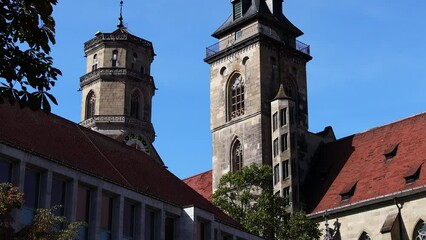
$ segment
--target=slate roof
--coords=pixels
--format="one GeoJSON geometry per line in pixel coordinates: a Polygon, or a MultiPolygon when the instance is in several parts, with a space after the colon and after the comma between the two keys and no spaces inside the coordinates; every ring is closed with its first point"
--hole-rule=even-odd
{"type": "Polygon", "coordinates": [[[11,106],[5,103],[0,105],[0,143],[11,146],[85,173],[127,188],[143,194],[169,203],[181,207],[195,206],[215,214],[218,221],[239,228],[240,225],[196,192],[166,169],[157,164],[146,154],[119,142],[67,120],[53,114],[47,114],[41,111],[32,111],[27,108],[21,109],[17,106],[11,106]]]}
{"type": "Polygon", "coordinates": [[[188,178],[182,180],[193,189],[197,191],[198,193],[211,202],[212,200],[212,170],[207,171],[194,176],[188,178]]]}
{"type": "Polygon", "coordinates": [[[426,112],[411,117],[357,134],[323,145],[317,152],[316,162],[313,166],[314,171],[310,173],[310,180],[305,188],[305,197],[311,200],[310,204],[313,214],[322,211],[345,207],[389,197],[392,199],[395,194],[408,193],[426,188],[426,166],[421,167],[426,159],[426,112]],[[412,183],[406,183],[406,178],[415,174],[420,169],[418,179],[412,183]],[[349,194],[352,189],[354,194],[347,200],[342,201],[342,195],[349,194]]]}
{"type": "Polygon", "coordinates": [[[282,14],[278,16],[273,15],[266,4],[265,0],[251,0],[251,5],[245,14],[240,18],[234,20],[232,15],[211,35],[214,37],[219,38],[223,35],[235,28],[248,21],[250,21],[255,18],[260,18],[278,24],[296,37],[303,35],[303,32],[295,26],[282,14]]]}

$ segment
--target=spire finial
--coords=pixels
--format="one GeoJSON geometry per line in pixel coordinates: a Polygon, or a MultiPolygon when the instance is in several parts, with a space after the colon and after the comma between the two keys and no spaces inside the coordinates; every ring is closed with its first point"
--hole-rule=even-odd
{"type": "Polygon", "coordinates": [[[123,1],[121,0],[120,3],[120,11],[119,22],[117,26],[118,28],[122,28],[124,27],[123,23],[122,10],[123,5],[123,1]]]}

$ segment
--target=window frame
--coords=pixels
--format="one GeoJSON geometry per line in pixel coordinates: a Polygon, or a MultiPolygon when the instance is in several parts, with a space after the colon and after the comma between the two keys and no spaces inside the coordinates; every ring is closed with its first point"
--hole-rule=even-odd
{"type": "Polygon", "coordinates": [[[242,143],[238,140],[240,139],[235,139],[232,144],[231,147],[231,170],[232,172],[236,172],[241,170],[243,166],[244,156],[244,152],[242,143]]]}
{"type": "Polygon", "coordinates": [[[228,109],[227,111],[228,113],[228,120],[230,121],[239,117],[243,116],[245,113],[245,81],[241,74],[237,73],[234,73],[230,78],[228,82],[227,93],[228,91],[228,101],[227,105],[228,109]]]}

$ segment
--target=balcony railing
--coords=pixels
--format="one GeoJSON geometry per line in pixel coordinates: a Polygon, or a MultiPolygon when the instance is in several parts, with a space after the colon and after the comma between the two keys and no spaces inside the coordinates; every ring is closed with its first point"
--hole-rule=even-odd
{"type": "Polygon", "coordinates": [[[97,124],[108,123],[116,123],[127,124],[132,126],[147,127],[151,127],[151,124],[145,121],[128,116],[124,115],[97,115],[93,117],[80,122],[80,126],[81,125],[85,127],[91,127],[97,124]]]}
{"type": "MultiPolygon", "coordinates": [[[[209,57],[245,39],[256,34],[257,33],[261,33],[268,36],[273,38],[281,42],[280,36],[274,31],[270,28],[259,24],[254,24],[239,31],[238,31],[224,39],[206,48],[206,57],[209,57]]],[[[308,55],[310,55],[310,46],[297,40],[296,39],[296,44],[295,49],[308,55]]]]}
{"type": "Polygon", "coordinates": [[[96,37],[84,43],[84,48],[86,49],[92,47],[102,41],[131,41],[148,48],[152,48],[152,44],[151,42],[127,33],[101,33],[96,35],[96,37]]]}
{"type": "Polygon", "coordinates": [[[129,70],[131,69],[123,68],[100,68],[88,73],[80,78],[80,82],[82,86],[90,82],[95,79],[99,76],[101,77],[112,76],[128,76],[136,78],[142,80],[153,82],[153,78],[149,75],[140,72],[129,70]]]}

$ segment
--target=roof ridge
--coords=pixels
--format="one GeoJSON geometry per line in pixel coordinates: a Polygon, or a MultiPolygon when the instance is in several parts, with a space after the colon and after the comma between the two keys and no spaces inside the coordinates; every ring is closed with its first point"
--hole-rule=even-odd
{"type": "MultiPolygon", "coordinates": [[[[422,112],[404,118],[387,123],[380,126],[374,127],[370,129],[365,130],[361,132],[353,134],[355,136],[364,134],[381,128],[392,125],[402,122],[407,121],[414,118],[418,117],[422,115],[426,115],[426,112],[422,112]]],[[[351,134],[350,136],[352,136],[351,134]]]]}
{"type": "Polygon", "coordinates": [[[212,172],[212,169],[205,171],[192,176],[190,176],[186,178],[180,179],[183,181],[194,178],[195,177],[205,174],[209,172],[212,172]]]}

